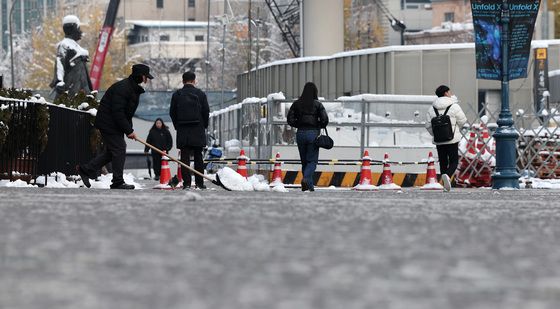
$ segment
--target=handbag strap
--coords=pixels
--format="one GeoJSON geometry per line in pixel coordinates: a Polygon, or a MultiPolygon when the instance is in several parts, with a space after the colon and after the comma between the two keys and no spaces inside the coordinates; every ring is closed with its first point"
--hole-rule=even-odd
{"type": "Polygon", "coordinates": [[[322,128],[325,130],[326,136],[328,136],[328,132],[326,127],[322,128]]]}

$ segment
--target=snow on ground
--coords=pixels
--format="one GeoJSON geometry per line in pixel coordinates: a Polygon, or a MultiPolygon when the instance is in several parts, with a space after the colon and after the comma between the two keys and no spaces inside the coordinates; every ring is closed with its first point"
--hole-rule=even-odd
{"type": "Polygon", "coordinates": [[[533,178],[529,178],[523,177],[525,178],[521,178],[520,188],[522,189],[526,188],[543,189],[560,189],[560,179],[545,179],[533,178]]]}
{"type": "Polygon", "coordinates": [[[263,175],[255,175],[251,176],[247,179],[229,167],[225,167],[220,170],[217,173],[222,183],[227,188],[233,191],[264,191],[285,192],[290,192],[281,184],[272,184],[273,186],[271,190],[269,183],[265,179],[263,175]]]}
{"type": "Polygon", "coordinates": [[[24,181],[18,179],[13,182],[11,182],[8,180],[0,180],[0,187],[38,187],[30,184],[28,184],[24,181]]]}
{"type": "MultiPolygon", "coordinates": [[[[46,187],[51,188],[78,188],[84,186],[82,181],[72,181],[72,179],[78,179],[78,176],[72,175],[68,177],[64,174],[59,172],[55,172],[48,175],[46,179],[46,187]]],[[[108,174],[106,175],[102,175],[96,180],[90,180],[91,188],[100,189],[110,189],[112,178],[112,174],[108,174]]],[[[29,184],[19,179],[11,183],[9,180],[0,180],[0,187],[37,187],[39,186],[29,184]]],[[[144,187],[135,181],[135,177],[131,174],[127,173],[123,175],[126,183],[134,185],[136,189],[141,189],[144,187]]],[[[39,176],[36,180],[36,184],[41,185],[45,185],[45,176],[39,176]]]]}

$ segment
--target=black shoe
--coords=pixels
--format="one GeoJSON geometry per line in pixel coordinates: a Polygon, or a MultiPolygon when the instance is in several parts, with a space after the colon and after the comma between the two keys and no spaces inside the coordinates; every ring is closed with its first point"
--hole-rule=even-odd
{"type": "Polygon", "coordinates": [[[112,189],[121,189],[128,190],[135,189],[135,186],[133,185],[127,184],[123,182],[124,183],[117,184],[113,184],[109,187],[112,189]]]}
{"type": "Polygon", "coordinates": [[[155,176],[154,179],[154,180],[159,181],[160,177],[159,176],[155,176]]]}
{"type": "Polygon", "coordinates": [[[83,173],[83,169],[79,166],[81,165],[76,165],[75,170],[76,168],[76,171],[80,177],[82,181],[87,188],[90,188],[91,186],[91,184],[89,180],[89,176],[84,172],[83,173]]]}
{"type": "Polygon", "coordinates": [[[195,188],[199,190],[205,190],[208,188],[204,185],[196,185],[196,186],[195,188]]]}
{"type": "Polygon", "coordinates": [[[191,187],[191,185],[183,185],[183,190],[189,190],[191,187]]]}
{"type": "Polygon", "coordinates": [[[314,190],[315,192],[314,187],[309,187],[309,191],[312,192],[314,192],[314,190]]]}
{"type": "Polygon", "coordinates": [[[306,181],[304,180],[302,180],[301,183],[301,187],[302,191],[306,191],[309,190],[309,187],[306,181]]]}

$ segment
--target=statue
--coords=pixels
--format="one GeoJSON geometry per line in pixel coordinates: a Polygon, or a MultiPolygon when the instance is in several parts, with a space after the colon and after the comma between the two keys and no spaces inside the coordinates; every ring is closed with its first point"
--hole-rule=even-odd
{"type": "Polygon", "coordinates": [[[87,50],[82,48],[77,42],[82,38],[82,32],[80,29],[80,22],[77,16],[73,15],[68,15],[63,18],[63,30],[66,37],[57,44],[54,78],[50,85],[54,92],[56,92],[55,99],[61,94],[65,92],[72,96],[83,90],[87,95],[92,91],[92,86],[86,64],[89,60],[89,54],[87,50]]]}

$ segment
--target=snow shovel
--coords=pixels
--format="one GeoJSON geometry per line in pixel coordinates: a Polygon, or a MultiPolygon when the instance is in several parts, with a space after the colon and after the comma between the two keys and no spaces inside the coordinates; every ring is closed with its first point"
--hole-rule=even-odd
{"type": "Polygon", "coordinates": [[[216,176],[216,181],[192,168],[179,160],[167,154],[161,150],[143,140],[139,138],[136,138],[137,141],[157,152],[164,156],[168,157],[168,158],[186,168],[192,172],[210,181],[214,184],[223,188],[228,191],[232,190],[228,188],[220,181],[220,179],[217,173],[216,176]]]}

